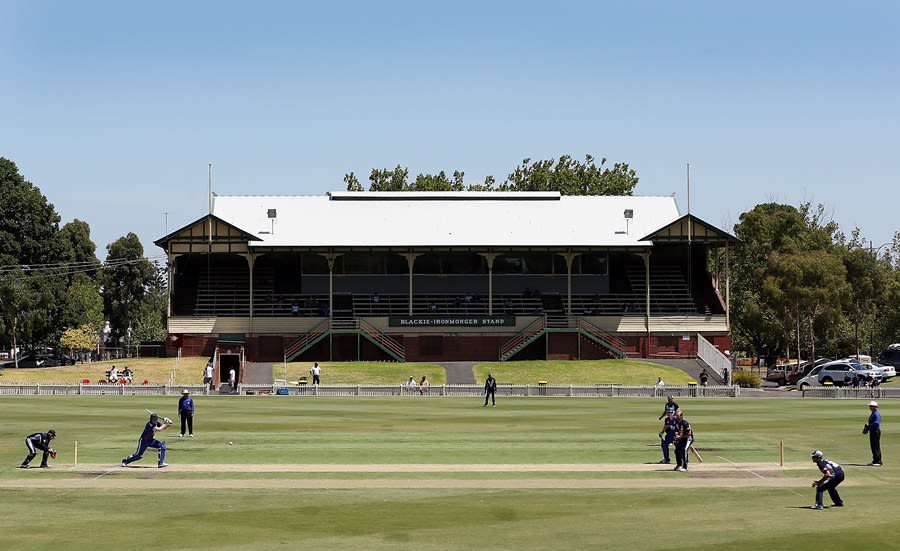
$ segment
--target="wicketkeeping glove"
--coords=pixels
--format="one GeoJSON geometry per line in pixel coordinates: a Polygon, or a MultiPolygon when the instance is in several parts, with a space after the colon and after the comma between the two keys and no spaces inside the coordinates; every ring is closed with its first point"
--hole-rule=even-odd
{"type": "Polygon", "coordinates": [[[51,448],[49,451],[49,454],[51,458],[56,459],[57,455],[57,451],[56,450],[51,448]]]}

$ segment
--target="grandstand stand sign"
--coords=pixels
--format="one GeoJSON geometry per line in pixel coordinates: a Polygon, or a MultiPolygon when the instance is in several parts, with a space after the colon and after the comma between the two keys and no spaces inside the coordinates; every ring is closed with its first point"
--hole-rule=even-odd
{"type": "Polygon", "coordinates": [[[421,327],[515,327],[516,323],[516,316],[406,316],[404,317],[389,317],[389,327],[404,327],[408,328],[421,327]]]}

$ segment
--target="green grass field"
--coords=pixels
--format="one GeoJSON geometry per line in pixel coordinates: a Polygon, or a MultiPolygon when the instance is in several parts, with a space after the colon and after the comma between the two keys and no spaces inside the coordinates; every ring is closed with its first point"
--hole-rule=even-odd
{"type": "Polygon", "coordinates": [[[157,469],[153,452],[126,470],[118,462],[133,451],[149,408],[174,418],[177,398],[91,397],[3,397],[0,401],[0,490],[4,503],[0,532],[6,549],[117,550],[146,546],[159,549],[222,550],[313,549],[515,549],[519,551],[555,549],[824,549],[897,548],[895,525],[900,509],[894,494],[900,471],[894,462],[900,447],[892,429],[892,402],[883,403],[885,468],[869,468],[868,441],[859,431],[868,413],[865,401],[796,399],[733,399],[679,400],[698,433],[696,445],[706,461],[680,474],[654,464],[661,456],[657,438],[661,400],[521,398],[500,400],[497,408],[482,408],[480,399],[425,397],[350,399],[268,396],[198,397],[194,439],[178,439],[177,426],[167,434],[169,469],[157,469]],[[847,468],[847,480],[840,488],[848,507],[817,512],[808,509],[814,500],[810,482],[819,477],[808,453],[817,447],[847,468]],[[17,469],[25,454],[24,435],[53,427],[60,455],[52,469],[17,469]],[[786,467],[779,467],[779,442],[784,440],[786,467]],[[72,467],[74,441],[78,441],[78,467],[72,467]]]}

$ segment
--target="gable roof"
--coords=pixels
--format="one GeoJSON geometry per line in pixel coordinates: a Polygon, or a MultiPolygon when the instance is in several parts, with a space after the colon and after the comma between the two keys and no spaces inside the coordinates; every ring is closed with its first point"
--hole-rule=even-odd
{"type": "Polygon", "coordinates": [[[246,243],[250,241],[257,241],[261,239],[223,219],[212,214],[208,214],[153,242],[158,246],[165,249],[170,241],[176,240],[182,243],[192,243],[205,245],[211,243],[246,243]]]}
{"type": "Polygon", "coordinates": [[[642,240],[651,241],[658,244],[663,243],[685,243],[692,242],[712,246],[723,246],[727,244],[735,244],[743,242],[729,233],[719,229],[691,214],[687,214],[645,236],[642,240]]]}

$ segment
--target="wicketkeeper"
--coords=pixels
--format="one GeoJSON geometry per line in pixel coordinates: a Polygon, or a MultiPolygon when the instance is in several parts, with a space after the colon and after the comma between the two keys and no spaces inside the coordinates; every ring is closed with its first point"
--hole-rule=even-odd
{"type": "Polygon", "coordinates": [[[166,440],[159,441],[155,437],[155,433],[167,430],[172,424],[172,420],[165,417],[161,423],[159,417],[156,413],[151,413],[148,421],[140,437],[138,447],[136,452],[122,460],[122,466],[126,467],[129,463],[140,460],[147,448],[154,448],[159,450],[158,468],[161,468],[169,466],[165,463],[166,447],[166,440]]]}
{"type": "Polygon", "coordinates": [[[49,468],[48,457],[55,459],[57,452],[50,445],[50,441],[56,437],[56,431],[51,429],[46,432],[36,432],[26,437],[25,444],[28,449],[28,455],[20,466],[20,468],[27,469],[30,462],[37,454],[37,450],[43,450],[42,460],[40,466],[42,468],[49,468]]]}

